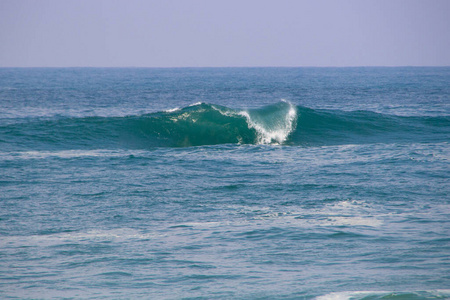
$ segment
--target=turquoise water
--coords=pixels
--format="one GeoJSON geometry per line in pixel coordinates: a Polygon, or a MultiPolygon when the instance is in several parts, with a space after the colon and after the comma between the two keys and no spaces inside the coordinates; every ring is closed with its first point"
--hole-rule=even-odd
{"type": "Polygon", "coordinates": [[[179,299],[450,299],[450,187],[449,183],[450,149],[450,68],[249,68],[201,69],[0,69],[0,298],[179,299]]]}

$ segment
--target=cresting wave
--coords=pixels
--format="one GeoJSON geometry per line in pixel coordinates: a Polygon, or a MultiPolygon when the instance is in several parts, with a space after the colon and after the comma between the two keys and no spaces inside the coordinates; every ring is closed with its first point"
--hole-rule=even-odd
{"type": "Polygon", "coordinates": [[[275,104],[256,109],[235,109],[213,104],[197,103],[187,107],[142,115],[121,117],[87,117],[81,118],[59,117],[43,119],[18,120],[0,127],[0,147],[5,150],[99,149],[123,148],[128,149],[145,149],[153,147],[179,147],[224,144],[276,144],[310,146],[349,144],[408,142],[446,142],[450,132],[450,120],[449,116],[433,117],[402,117],[363,111],[315,110],[282,101],[275,104]]]}
{"type": "Polygon", "coordinates": [[[295,128],[295,123],[297,114],[295,106],[287,102],[281,102],[260,109],[250,110],[238,110],[229,108],[222,106],[203,103],[196,103],[185,108],[165,111],[163,114],[151,114],[147,116],[152,124],[147,128],[152,128],[153,131],[164,138],[171,139],[175,146],[191,146],[215,144],[237,143],[244,144],[280,144],[284,143],[295,128]]]}

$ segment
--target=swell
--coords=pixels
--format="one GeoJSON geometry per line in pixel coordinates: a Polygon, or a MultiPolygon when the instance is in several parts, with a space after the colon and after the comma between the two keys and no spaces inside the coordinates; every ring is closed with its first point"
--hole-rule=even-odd
{"type": "Polygon", "coordinates": [[[44,119],[25,119],[0,126],[0,146],[3,151],[14,150],[94,149],[109,149],[113,148],[136,149],[145,149],[155,147],[179,147],[224,144],[279,144],[309,146],[348,144],[405,142],[411,143],[422,142],[438,142],[447,141],[450,131],[450,118],[446,116],[438,117],[404,117],[387,115],[366,111],[315,110],[285,102],[279,102],[259,109],[242,110],[204,103],[199,103],[184,108],[142,115],[121,117],[95,117],[73,118],[64,117],[44,119]]]}
{"type": "Polygon", "coordinates": [[[414,143],[443,142],[447,141],[450,133],[450,116],[439,116],[435,117],[425,116],[399,116],[382,114],[368,111],[315,110],[303,107],[298,109],[298,121],[297,128],[291,139],[292,144],[311,145],[328,145],[351,144],[382,143],[414,143]]]}

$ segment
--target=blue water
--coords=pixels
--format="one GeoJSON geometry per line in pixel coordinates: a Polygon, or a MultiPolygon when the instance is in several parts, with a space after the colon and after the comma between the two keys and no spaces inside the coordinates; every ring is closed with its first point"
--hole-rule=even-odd
{"type": "Polygon", "coordinates": [[[61,69],[0,69],[0,298],[173,299],[450,299],[450,68],[440,68],[280,68],[120,69],[71,68],[61,69]]]}

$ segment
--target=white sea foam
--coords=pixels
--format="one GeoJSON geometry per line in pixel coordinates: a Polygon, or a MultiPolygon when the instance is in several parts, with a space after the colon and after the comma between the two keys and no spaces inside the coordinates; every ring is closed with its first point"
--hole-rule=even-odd
{"type": "Polygon", "coordinates": [[[256,122],[247,111],[242,111],[238,114],[246,118],[249,128],[252,128],[256,130],[258,138],[257,143],[260,144],[267,144],[276,143],[281,144],[286,141],[287,137],[292,131],[293,127],[293,123],[295,120],[296,114],[295,109],[291,108],[283,121],[282,119],[276,128],[265,128],[263,124],[256,122]]]}
{"type": "Polygon", "coordinates": [[[195,102],[197,103],[190,104],[189,107],[195,106],[203,104],[203,102],[195,102]]]}
{"type": "Polygon", "coordinates": [[[142,155],[146,153],[145,151],[137,150],[129,150],[125,151],[119,150],[64,150],[60,151],[33,151],[11,152],[0,152],[0,159],[3,160],[28,159],[42,159],[55,157],[56,158],[61,158],[66,159],[88,157],[122,157],[132,155],[142,155]]]}
{"type": "Polygon", "coordinates": [[[333,204],[325,206],[319,209],[303,209],[298,207],[294,210],[274,210],[270,207],[254,206],[243,206],[235,205],[227,206],[228,209],[234,210],[239,214],[251,215],[253,221],[263,221],[266,225],[282,227],[285,226],[294,226],[302,228],[308,228],[320,226],[326,227],[331,226],[357,226],[378,227],[383,225],[382,215],[373,215],[373,209],[363,201],[349,200],[344,200],[333,204]]]}
{"type": "Polygon", "coordinates": [[[356,298],[362,298],[366,296],[377,294],[389,294],[389,292],[385,291],[379,291],[375,292],[371,291],[359,291],[351,292],[347,291],[349,292],[337,292],[317,297],[316,300],[344,300],[356,298]]]}
{"type": "Polygon", "coordinates": [[[425,299],[448,299],[450,296],[450,290],[446,289],[438,289],[440,290],[420,291],[405,292],[383,291],[354,291],[336,292],[314,298],[317,300],[340,300],[359,299],[363,299],[367,297],[389,297],[389,299],[396,299],[395,295],[400,299],[405,299],[403,294],[413,294],[420,300],[421,296],[425,299]]]}
{"type": "Polygon", "coordinates": [[[39,245],[44,246],[55,245],[65,243],[88,243],[94,241],[123,241],[141,239],[151,239],[156,237],[159,235],[154,232],[150,233],[146,233],[130,228],[116,228],[118,229],[104,230],[92,230],[81,232],[72,232],[60,233],[45,235],[15,236],[5,237],[2,242],[2,244],[17,247],[24,245],[30,246],[31,245],[39,245]]]}
{"type": "Polygon", "coordinates": [[[168,109],[163,112],[166,112],[168,113],[178,111],[181,109],[179,107],[175,107],[177,108],[168,109]]]}
{"type": "Polygon", "coordinates": [[[295,124],[297,116],[297,112],[294,106],[289,102],[289,110],[282,120],[279,120],[278,124],[273,128],[265,128],[264,125],[254,121],[248,112],[241,112],[241,116],[242,115],[247,118],[248,123],[250,128],[254,128],[258,134],[258,144],[268,144],[275,143],[280,144],[284,143],[287,139],[289,135],[295,128],[295,124]]]}
{"type": "Polygon", "coordinates": [[[294,105],[289,102],[281,100],[289,105],[289,110],[284,116],[284,118],[279,120],[275,126],[270,127],[256,120],[251,115],[248,111],[244,110],[236,112],[232,111],[225,111],[213,105],[211,107],[219,112],[223,115],[233,117],[237,115],[245,118],[249,128],[254,129],[257,133],[257,144],[280,144],[284,143],[295,128],[297,117],[297,111],[294,105]]]}

